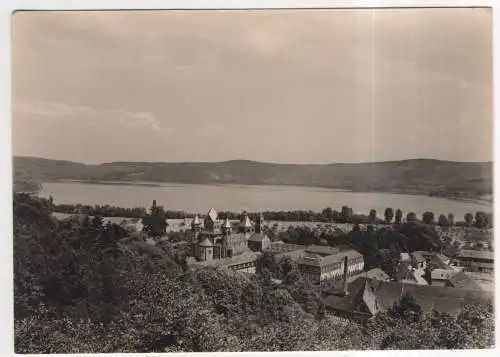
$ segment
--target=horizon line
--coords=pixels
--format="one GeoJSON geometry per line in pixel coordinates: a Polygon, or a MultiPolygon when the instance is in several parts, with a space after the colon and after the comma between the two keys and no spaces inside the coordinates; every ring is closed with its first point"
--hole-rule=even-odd
{"type": "Polygon", "coordinates": [[[139,163],[152,164],[217,164],[235,162],[251,162],[264,164],[283,165],[311,166],[344,165],[354,165],[371,164],[390,163],[408,161],[437,161],[453,163],[472,164],[492,164],[494,160],[480,161],[462,161],[425,157],[421,157],[401,159],[384,160],[376,161],[350,162],[340,162],[318,163],[283,163],[268,161],[262,161],[239,158],[220,161],[122,161],[103,161],[99,163],[87,163],[65,159],[58,159],[38,156],[20,155],[12,155],[12,159],[16,158],[23,158],[38,159],[81,164],[88,166],[97,166],[109,164],[139,163]]]}

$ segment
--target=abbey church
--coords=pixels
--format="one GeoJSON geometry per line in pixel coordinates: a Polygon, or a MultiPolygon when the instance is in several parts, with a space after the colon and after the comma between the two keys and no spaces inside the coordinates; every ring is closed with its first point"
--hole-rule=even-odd
{"type": "Polygon", "coordinates": [[[197,215],[192,222],[191,227],[195,239],[194,248],[194,255],[198,261],[205,261],[229,259],[249,253],[268,249],[270,245],[271,241],[264,233],[264,219],[262,215],[258,216],[255,222],[250,219],[247,213],[243,213],[241,219],[235,228],[228,218],[224,220],[219,219],[218,214],[214,208],[211,208],[202,222],[197,215]]]}

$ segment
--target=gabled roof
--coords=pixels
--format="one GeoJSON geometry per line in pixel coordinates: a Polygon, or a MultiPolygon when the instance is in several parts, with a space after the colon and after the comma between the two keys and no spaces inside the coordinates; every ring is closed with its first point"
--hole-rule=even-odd
{"type": "Polygon", "coordinates": [[[252,226],[252,225],[251,221],[249,217],[245,215],[244,219],[243,220],[240,225],[241,227],[246,228],[251,228],[252,226]]]}
{"type": "Polygon", "coordinates": [[[365,305],[368,309],[371,315],[375,315],[379,312],[378,311],[377,299],[368,283],[368,280],[365,280],[365,284],[362,297],[362,300],[365,305]]]}
{"type": "MultiPolygon", "coordinates": [[[[336,310],[348,310],[353,312],[357,311],[358,307],[359,301],[356,297],[365,296],[361,289],[365,289],[367,283],[376,299],[379,310],[386,310],[392,307],[406,292],[413,296],[424,311],[429,312],[436,311],[453,315],[461,311],[465,304],[474,303],[483,303],[493,298],[492,292],[435,286],[412,284],[407,284],[400,282],[389,282],[373,280],[360,277],[349,284],[350,298],[347,302],[345,298],[340,298],[336,296],[330,296],[324,299],[325,305],[336,310]]],[[[370,301],[369,293],[366,294],[367,301],[370,301]]]]}
{"type": "Polygon", "coordinates": [[[264,234],[260,233],[256,233],[252,234],[248,240],[248,241],[259,242],[260,242],[266,239],[270,239],[264,234]]]}
{"type": "Polygon", "coordinates": [[[201,221],[198,215],[196,215],[192,223],[194,225],[201,225],[201,221]]]}
{"type": "Polygon", "coordinates": [[[232,225],[230,221],[229,222],[229,218],[226,218],[226,219],[223,225],[223,228],[232,228],[232,225]]]}
{"type": "Polygon", "coordinates": [[[364,275],[366,278],[379,280],[388,280],[390,277],[384,271],[379,268],[374,268],[364,273],[364,275]]]}
{"type": "Polygon", "coordinates": [[[207,214],[208,218],[213,222],[216,222],[218,218],[218,214],[216,210],[214,208],[210,208],[210,209],[207,214]]]}

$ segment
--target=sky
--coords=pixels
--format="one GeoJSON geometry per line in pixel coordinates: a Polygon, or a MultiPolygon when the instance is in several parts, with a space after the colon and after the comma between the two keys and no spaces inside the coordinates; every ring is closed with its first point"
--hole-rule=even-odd
{"type": "Polygon", "coordinates": [[[418,158],[431,158],[461,161],[492,161],[492,15],[489,9],[344,9],[340,10],[165,11],[51,12],[16,12],[12,20],[12,42],[13,154],[95,163],[118,161],[217,161],[244,159],[281,163],[369,162],[418,158]]]}

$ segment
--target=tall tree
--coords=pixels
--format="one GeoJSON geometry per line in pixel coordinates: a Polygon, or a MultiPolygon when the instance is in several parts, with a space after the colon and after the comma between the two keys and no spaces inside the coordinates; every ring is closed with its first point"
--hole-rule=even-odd
{"type": "Polygon", "coordinates": [[[395,223],[397,224],[401,224],[402,219],[403,215],[403,214],[402,210],[398,208],[397,210],[396,208],[395,215],[395,223]]]}
{"type": "Polygon", "coordinates": [[[467,225],[470,226],[472,225],[474,217],[471,213],[467,213],[464,215],[464,219],[467,225]]]}
{"type": "Polygon", "coordinates": [[[448,212],[448,221],[449,227],[453,227],[455,222],[454,221],[454,214],[450,212],[449,214],[448,212]]]}
{"type": "Polygon", "coordinates": [[[415,213],[413,212],[409,212],[406,217],[406,221],[409,222],[418,220],[417,219],[417,217],[415,213]]]}
{"type": "Polygon", "coordinates": [[[384,212],[384,215],[386,224],[390,224],[394,216],[394,212],[393,208],[389,207],[387,207],[384,212]]]}
{"type": "Polygon", "coordinates": [[[449,226],[449,221],[445,215],[443,214],[441,214],[438,219],[438,223],[441,228],[443,228],[449,226]]]}
{"type": "Polygon", "coordinates": [[[434,213],[430,211],[427,211],[423,213],[422,217],[422,221],[426,224],[430,225],[434,224],[434,213]]]}

